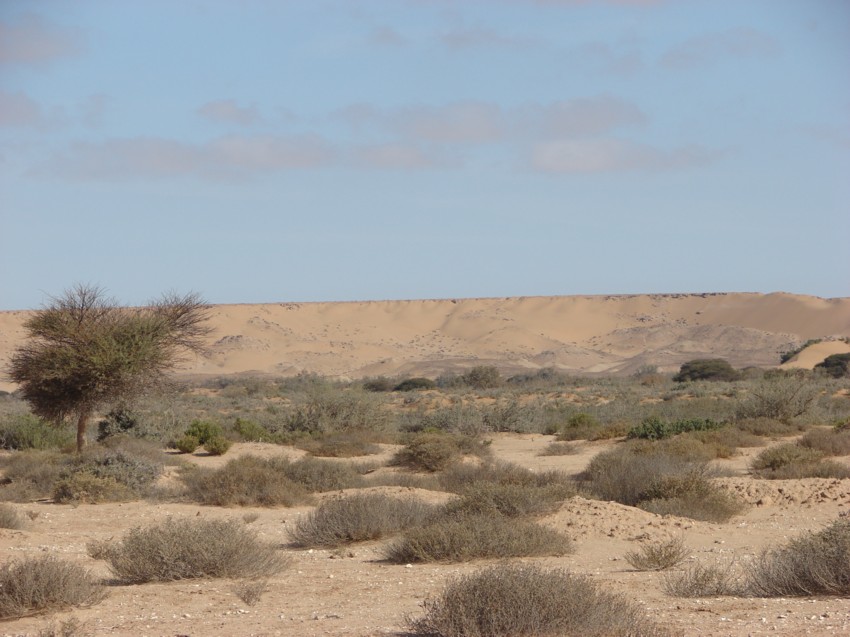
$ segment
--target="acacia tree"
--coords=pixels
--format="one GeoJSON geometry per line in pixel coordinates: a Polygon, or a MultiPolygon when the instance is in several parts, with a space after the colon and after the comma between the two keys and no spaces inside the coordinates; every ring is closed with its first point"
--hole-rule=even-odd
{"type": "Polygon", "coordinates": [[[208,306],[195,294],[180,295],[168,293],[145,307],[125,309],[106,296],[102,288],[79,284],[55,299],[26,322],[27,341],[14,352],[9,368],[9,377],[16,383],[35,415],[60,424],[72,419],[76,420],[78,453],[84,447],[86,427],[95,410],[122,400],[131,400],[166,384],[169,374],[182,360],[186,353],[203,351],[206,336],[211,332],[204,324],[208,316],[208,306]]]}

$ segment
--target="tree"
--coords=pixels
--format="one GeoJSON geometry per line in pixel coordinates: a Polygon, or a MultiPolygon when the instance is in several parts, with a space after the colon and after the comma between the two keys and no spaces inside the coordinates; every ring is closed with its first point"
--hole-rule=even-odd
{"type": "Polygon", "coordinates": [[[850,353],[831,354],[821,362],[815,365],[815,369],[823,369],[826,373],[834,378],[841,378],[850,375],[850,353]]]}
{"type": "Polygon", "coordinates": [[[680,372],[673,377],[673,382],[681,382],[699,380],[722,381],[732,381],[740,379],[741,375],[724,359],[695,359],[684,363],[680,368],[680,372]]]}
{"type": "Polygon", "coordinates": [[[75,418],[77,427],[77,451],[81,451],[85,443],[86,426],[97,409],[138,397],[167,383],[168,375],[182,360],[187,352],[203,352],[205,339],[210,331],[204,324],[208,317],[208,306],[195,294],[180,296],[170,292],[148,306],[137,308],[119,307],[101,288],[88,285],[78,285],[56,298],[24,324],[28,340],[14,352],[9,368],[9,378],[19,385],[20,391],[35,415],[60,424],[75,418]]]}

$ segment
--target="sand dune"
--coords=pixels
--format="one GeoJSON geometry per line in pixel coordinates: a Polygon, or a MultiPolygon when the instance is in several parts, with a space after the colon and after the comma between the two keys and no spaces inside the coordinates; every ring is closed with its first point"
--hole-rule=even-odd
{"type": "MultiPolygon", "coordinates": [[[[648,295],[536,297],[324,303],[289,303],[213,306],[211,314],[212,333],[209,355],[187,363],[182,373],[212,375],[243,373],[293,374],[305,371],[350,378],[372,375],[418,374],[433,376],[446,371],[462,371],[478,364],[494,364],[507,373],[551,367],[574,373],[630,373],[642,365],[656,365],[664,371],[676,370],[682,362],[699,357],[723,357],[736,366],[777,366],[780,353],[812,338],[850,337],[850,298],[827,299],[782,293],[767,293],[648,295]]],[[[4,366],[24,335],[22,324],[30,312],[0,312],[0,365],[4,366]]],[[[802,354],[793,364],[810,367],[847,344],[830,341],[802,354]]]]}

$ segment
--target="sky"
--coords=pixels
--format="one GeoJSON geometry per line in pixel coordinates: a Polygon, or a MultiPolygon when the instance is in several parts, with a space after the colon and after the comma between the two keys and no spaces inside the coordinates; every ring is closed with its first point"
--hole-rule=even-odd
{"type": "Polygon", "coordinates": [[[200,293],[210,303],[237,303],[695,292],[787,292],[828,297],[850,296],[850,3],[843,0],[197,0],[0,0],[0,310],[37,308],[76,284],[98,285],[125,304],[142,304],[167,291],[200,293]]]}

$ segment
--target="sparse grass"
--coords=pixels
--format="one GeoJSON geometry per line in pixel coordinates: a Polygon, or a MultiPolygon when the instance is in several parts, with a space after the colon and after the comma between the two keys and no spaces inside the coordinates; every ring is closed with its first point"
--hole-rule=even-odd
{"type": "Polygon", "coordinates": [[[792,436],[798,434],[806,428],[799,424],[785,423],[773,418],[761,417],[755,417],[753,418],[743,418],[736,421],[734,427],[742,431],[760,437],[765,437],[774,438],[792,436]]]}
{"type": "Polygon", "coordinates": [[[850,478],[850,468],[831,460],[825,460],[823,452],[817,449],[803,446],[793,443],[784,443],[766,449],[754,458],[750,466],[752,472],[756,477],[770,479],[795,479],[816,477],[821,478],[835,478],[839,479],[850,478]]]}
{"type": "Polygon", "coordinates": [[[674,597],[691,598],[727,596],[737,596],[742,594],[742,587],[730,566],[718,564],[708,565],[697,563],[681,571],[672,571],[664,574],[662,580],[662,589],[666,594],[674,597]]]}
{"type": "Polygon", "coordinates": [[[821,531],[806,533],[792,540],[784,546],[764,551],[747,569],[749,594],[760,597],[806,596],[829,595],[850,596],[850,520],[837,520],[821,531]]]}
{"type": "Polygon", "coordinates": [[[850,455],[850,428],[836,428],[817,428],[809,431],[800,439],[799,444],[804,447],[818,450],[827,456],[843,456],[850,455]]]}
{"type": "Polygon", "coordinates": [[[488,446],[476,438],[455,434],[439,432],[427,432],[412,435],[404,448],[397,452],[393,459],[393,464],[415,470],[434,472],[443,470],[460,461],[464,455],[473,455],[481,457],[490,455],[490,450],[488,446]]]}
{"type": "Polygon", "coordinates": [[[660,637],[668,635],[667,631],[654,625],[639,607],[620,596],[604,591],[590,579],[559,569],[546,570],[536,566],[503,563],[451,580],[439,595],[424,602],[425,616],[418,618],[408,618],[408,624],[412,634],[424,637],[550,637],[556,635],[563,637],[608,637],[614,635],[637,637],[660,637]]]}
{"type": "Polygon", "coordinates": [[[562,555],[570,552],[572,548],[569,538],[553,530],[531,522],[490,515],[460,516],[455,519],[442,518],[425,526],[409,530],[400,538],[391,543],[385,550],[385,559],[394,563],[429,562],[461,562],[485,558],[562,555]]]}
{"type": "Polygon", "coordinates": [[[177,519],[170,518],[161,523],[146,527],[134,527],[118,542],[93,542],[87,547],[90,557],[107,561],[116,579],[127,584],[136,584],[154,581],[171,581],[194,578],[263,578],[274,574],[285,568],[286,562],[273,545],[263,542],[241,522],[236,520],[177,519]]]}
{"type": "Polygon", "coordinates": [[[0,487],[0,499],[5,501],[24,502],[51,497],[55,483],[59,480],[64,463],[68,461],[68,457],[57,452],[29,450],[14,453],[1,461],[6,479],[9,483],[0,487]]]}
{"type": "Polygon", "coordinates": [[[25,524],[24,519],[20,516],[15,508],[6,504],[0,504],[0,528],[18,530],[24,528],[25,524]]]}
{"type": "Polygon", "coordinates": [[[569,442],[556,442],[551,443],[538,453],[539,456],[555,456],[572,455],[578,452],[576,445],[569,442]]]}
{"type": "Polygon", "coordinates": [[[5,620],[78,606],[89,606],[99,602],[106,596],[103,587],[81,566],[61,560],[53,556],[44,556],[13,561],[0,566],[0,619],[5,620]]]}
{"type": "Polygon", "coordinates": [[[679,564],[687,558],[689,553],[681,536],[658,542],[644,544],[638,550],[626,552],[625,557],[626,561],[634,568],[639,571],[659,571],[671,568],[679,564]]]}
{"type": "Polygon", "coordinates": [[[72,444],[75,435],[67,428],[54,426],[30,414],[17,414],[10,416],[6,416],[0,419],[0,448],[10,450],[43,449],[57,449],[72,444]]]}
{"type": "Polygon", "coordinates": [[[365,493],[327,500],[311,513],[297,520],[290,532],[290,538],[295,546],[306,548],[312,547],[331,548],[362,541],[375,540],[392,535],[411,527],[423,525],[435,517],[437,508],[412,498],[399,498],[377,493],[365,493]]]}

